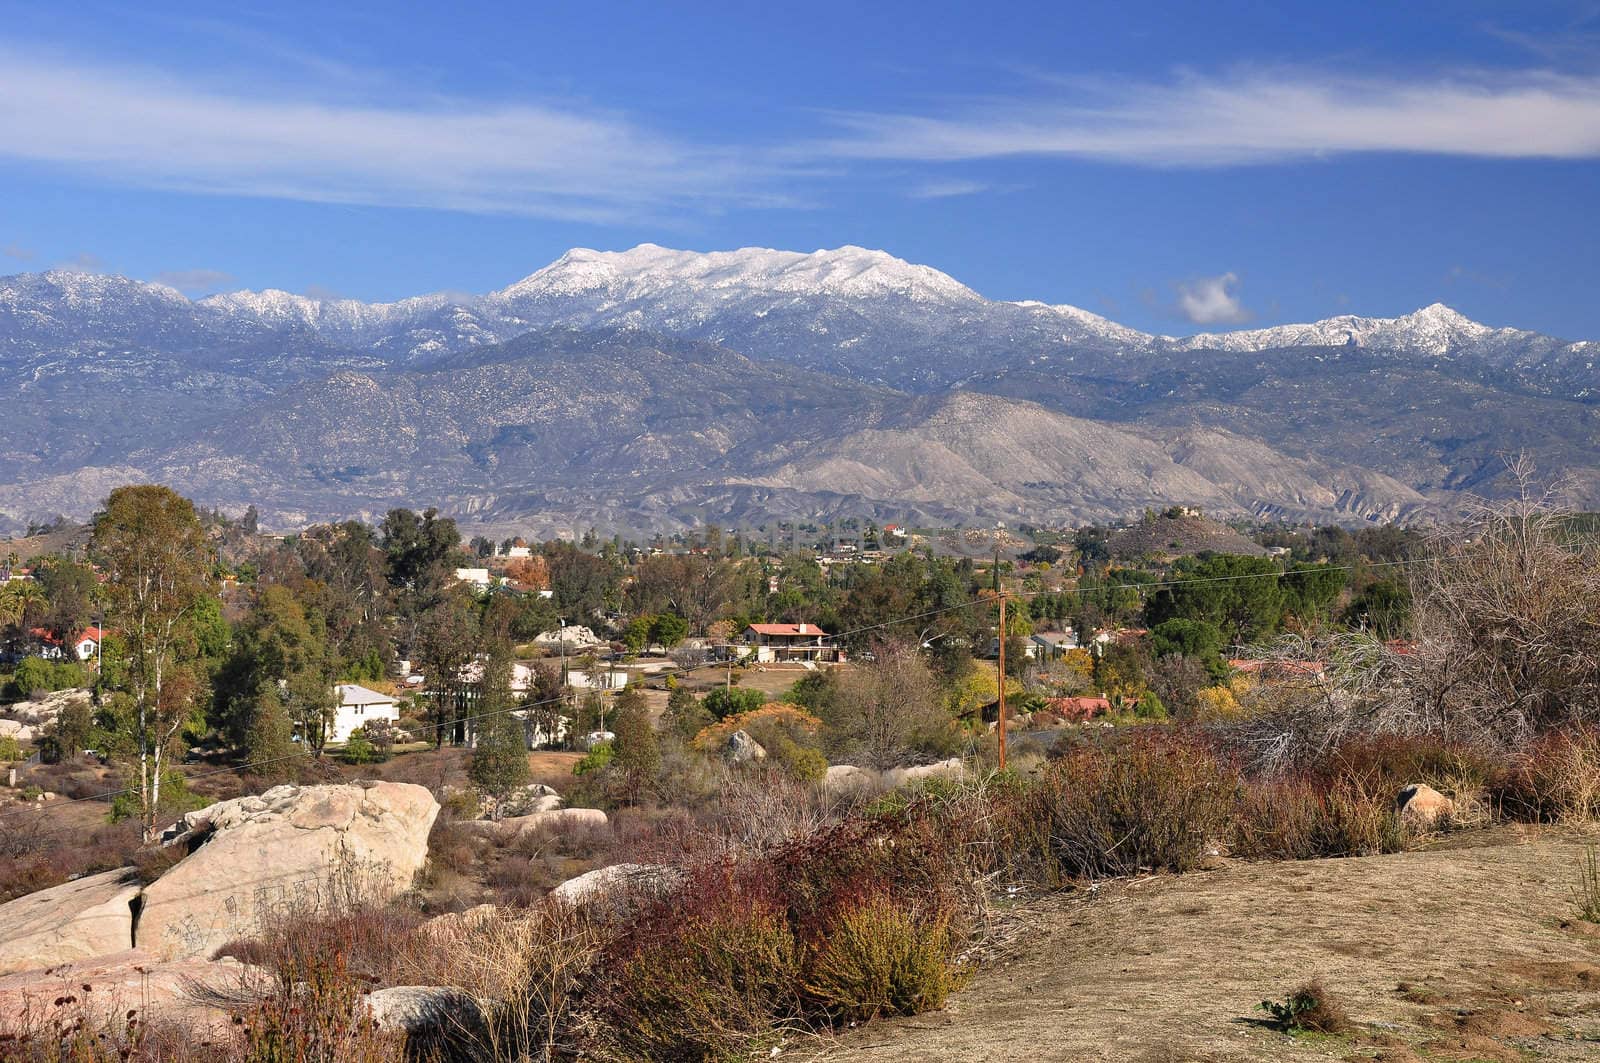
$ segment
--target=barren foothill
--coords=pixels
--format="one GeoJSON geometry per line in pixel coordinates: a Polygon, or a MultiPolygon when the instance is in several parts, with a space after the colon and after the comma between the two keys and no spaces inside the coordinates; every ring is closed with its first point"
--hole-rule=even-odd
{"type": "Polygon", "coordinates": [[[1227,863],[1213,871],[1108,882],[1094,889],[1033,899],[996,916],[1007,927],[1005,951],[940,1013],[880,1023],[845,1034],[818,1055],[817,1059],[906,1063],[921,1060],[1178,1060],[1369,1059],[1400,1063],[1422,1060],[1600,1059],[1600,927],[1573,922],[1572,894],[1585,837],[1574,832],[1502,828],[1451,836],[1427,849],[1391,855],[1281,863],[1227,863]],[[1266,997],[1280,998],[1317,975],[1356,1023],[1350,1035],[1291,1037],[1264,1027],[1255,1006],[1266,997]]]}

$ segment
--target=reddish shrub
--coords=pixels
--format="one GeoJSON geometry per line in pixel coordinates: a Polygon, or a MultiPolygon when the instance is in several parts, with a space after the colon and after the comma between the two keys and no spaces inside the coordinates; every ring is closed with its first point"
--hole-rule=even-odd
{"type": "Polygon", "coordinates": [[[1546,735],[1527,751],[1515,759],[1491,781],[1488,789],[1491,803],[1502,815],[1528,822],[1585,823],[1600,819],[1600,728],[1572,728],[1546,735]]]}
{"type": "Polygon", "coordinates": [[[1320,780],[1297,777],[1250,784],[1244,789],[1235,815],[1230,845],[1235,855],[1264,859],[1304,859],[1396,852],[1404,847],[1406,835],[1393,799],[1369,796],[1347,782],[1330,787],[1320,780]]]}
{"type": "Polygon", "coordinates": [[[1154,870],[1185,871],[1197,866],[1211,842],[1225,836],[1239,783],[1238,771],[1204,746],[1177,735],[1142,732],[1110,747],[1080,746],[1050,765],[1028,790],[1012,818],[1014,833],[1010,842],[1046,881],[1112,877],[1154,870]]]}
{"type": "Polygon", "coordinates": [[[606,974],[595,1001],[614,1055],[631,1059],[724,1060],[744,1059],[775,1039],[783,1027],[802,1018],[800,992],[802,952],[786,922],[781,905],[742,884],[729,868],[706,868],[679,894],[673,905],[661,905],[638,922],[605,955],[606,974]]]}

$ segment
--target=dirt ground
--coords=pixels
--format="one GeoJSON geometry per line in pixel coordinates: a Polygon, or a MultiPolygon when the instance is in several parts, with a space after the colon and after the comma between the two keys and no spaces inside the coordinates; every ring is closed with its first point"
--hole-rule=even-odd
{"type": "Polygon", "coordinates": [[[1229,864],[1215,871],[1118,882],[1089,891],[1029,901],[996,916],[1009,930],[1001,959],[982,968],[943,1012],[871,1025],[838,1038],[814,1058],[855,1061],[1126,1060],[1136,1063],[1295,1059],[1377,1060],[1396,1063],[1437,1060],[1600,1060],[1600,927],[1570,921],[1584,837],[1571,833],[1507,829],[1454,836],[1438,847],[1395,855],[1292,863],[1229,864]],[[1350,1035],[1291,1037],[1261,1025],[1260,1000],[1283,997],[1311,976],[1318,976],[1355,1023],[1350,1035]]]}

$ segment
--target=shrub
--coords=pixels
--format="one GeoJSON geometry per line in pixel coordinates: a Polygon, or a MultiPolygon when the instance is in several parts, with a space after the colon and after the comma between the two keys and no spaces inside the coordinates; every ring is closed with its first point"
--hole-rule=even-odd
{"type": "Polygon", "coordinates": [[[375,747],[368,739],[364,728],[358,726],[351,733],[345,744],[340,757],[347,763],[354,765],[361,765],[373,762],[377,755],[375,747]]]}
{"type": "MultiPolygon", "coordinates": [[[[202,808],[211,803],[209,799],[189,790],[185,776],[178,769],[166,769],[161,773],[159,806],[157,812],[158,821],[175,819],[190,811],[202,808]]],[[[140,798],[135,787],[131,786],[111,799],[110,822],[117,823],[125,819],[139,818],[141,813],[140,798]]]]}
{"type": "Polygon", "coordinates": [[[407,984],[456,985],[488,1005],[488,1025],[476,1035],[487,1042],[478,1058],[532,1060],[579,1058],[582,1054],[581,1031],[577,1029],[577,1006],[583,986],[591,980],[608,932],[567,905],[549,905],[515,913],[494,910],[427,929],[428,948],[415,953],[402,972],[407,984]]]}
{"type": "Polygon", "coordinates": [[[609,742],[600,742],[592,746],[586,755],[573,766],[574,775],[582,776],[597,773],[609,765],[613,757],[613,745],[609,742]]]}
{"type": "Polygon", "coordinates": [[[20,746],[16,738],[10,735],[0,736],[0,761],[7,762],[15,762],[23,759],[20,746]]]}
{"type": "Polygon", "coordinates": [[[707,693],[701,701],[701,707],[719,720],[760,709],[767,702],[767,697],[762,691],[751,688],[733,687],[717,687],[707,693]]]}
{"type": "Polygon", "coordinates": [[[913,1015],[940,1008],[959,977],[953,959],[956,941],[949,913],[916,914],[882,896],[874,896],[845,908],[808,958],[804,989],[809,999],[833,1020],[868,1021],[884,1015],[913,1015]]]}
{"type": "Polygon", "coordinates": [[[768,702],[755,709],[724,717],[717,723],[701,730],[693,739],[693,747],[702,751],[715,751],[721,748],[733,733],[743,730],[752,735],[786,733],[792,738],[813,735],[821,726],[821,721],[796,705],[774,702],[768,702]]]}
{"type": "Polygon", "coordinates": [[[348,969],[343,952],[312,953],[280,970],[273,990],[252,1009],[244,1024],[244,1058],[249,1063],[378,1063],[403,1056],[404,1033],[386,1034],[380,1032],[362,1001],[363,987],[348,969]]]}
{"type": "Polygon", "coordinates": [[[1330,995],[1319,979],[1314,979],[1297,988],[1281,1001],[1265,1000],[1256,1008],[1267,1013],[1273,1026],[1289,1034],[1305,1032],[1336,1034],[1349,1030],[1350,1022],[1344,1010],[1330,995]]]}
{"type": "Polygon", "coordinates": [[[50,692],[83,686],[84,678],[82,669],[78,664],[68,661],[51,661],[36,657],[27,657],[18,664],[12,678],[13,691],[21,698],[36,698],[50,692]]]}
{"type": "Polygon", "coordinates": [[[1487,750],[1426,735],[1389,735],[1353,739],[1339,744],[1317,769],[1331,783],[1346,781],[1367,797],[1392,801],[1402,788],[1413,783],[1425,783],[1460,802],[1469,800],[1505,768],[1501,759],[1487,750]]]}
{"type": "Polygon", "coordinates": [[[1348,783],[1331,788],[1319,781],[1298,777],[1276,781],[1252,783],[1245,788],[1235,815],[1230,848],[1238,856],[1265,859],[1305,859],[1396,852],[1404,847],[1406,835],[1392,797],[1386,800],[1366,795],[1348,783]]]}
{"type": "Polygon", "coordinates": [[[1210,841],[1225,835],[1239,780],[1232,767],[1201,746],[1165,736],[1139,734],[1110,748],[1081,747],[1050,766],[1026,795],[1013,820],[1019,836],[1012,841],[1037,862],[1047,881],[1118,876],[1153,870],[1188,871],[1200,862],[1210,841]]]}
{"type": "Polygon", "coordinates": [[[1545,736],[1490,783],[1489,790],[1492,803],[1502,814],[1527,822],[1584,823],[1600,818],[1600,728],[1571,728],[1545,736]]]}
{"type": "Polygon", "coordinates": [[[681,893],[679,907],[641,922],[608,956],[609,976],[597,1003],[614,1057],[624,1059],[741,1060],[775,1040],[781,1028],[800,1019],[801,951],[780,910],[772,901],[738,888],[731,880],[698,882],[681,893]]]}

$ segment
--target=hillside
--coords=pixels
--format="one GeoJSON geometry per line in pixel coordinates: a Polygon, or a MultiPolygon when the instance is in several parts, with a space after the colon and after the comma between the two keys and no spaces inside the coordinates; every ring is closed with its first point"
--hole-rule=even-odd
{"type": "Polygon", "coordinates": [[[1583,850],[1581,839],[1563,835],[1480,834],[1459,847],[1377,856],[1277,864],[1232,864],[1212,872],[1121,881],[1087,892],[1040,899],[996,915],[1010,941],[1003,960],[984,970],[941,1013],[891,1021],[847,1034],[813,1057],[833,1061],[1170,1060],[1369,1060],[1409,1063],[1430,1059],[1501,1061],[1590,1059],[1600,1026],[1593,1004],[1600,966],[1593,937],[1569,922],[1571,881],[1583,850]],[[1349,1036],[1292,1038],[1262,1027],[1258,1001],[1282,997],[1315,974],[1321,977],[1357,1026],[1349,1036]]]}
{"type": "Polygon", "coordinates": [[[626,528],[854,515],[953,523],[1021,515],[1048,521],[1114,520],[1147,507],[1198,504],[1219,516],[1324,521],[1426,520],[1455,510],[1462,492],[1505,493],[1505,455],[1526,452],[1545,474],[1566,480],[1580,508],[1600,505],[1600,409],[1592,392],[1595,345],[1480,324],[1437,304],[1398,318],[1339,317],[1303,325],[1176,338],[1139,332],[1072,306],[990,300],[942,272],[857,246],[803,253],[756,248],[700,253],[645,245],[618,253],[576,249],[521,280],[486,295],[431,295],[373,304],[261,291],[189,300],[171,288],[115,277],[57,271],[0,278],[0,384],[13,399],[0,426],[0,531],[60,513],[83,518],[114,484],[142,478],[172,479],[205,505],[257,504],[270,524],[370,512],[397,503],[445,505],[457,515],[569,528],[579,522],[626,528]]]}
{"type": "Polygon", "coordinates": [[[1149,514],[1134,525],[1112,535],[1107,545],[1112,557],[1123,560],[1136,560],[1148,557],[1168,559],[1208,552],[1266,557],[1268,551],[1240,533],[1197,512],[1169,510],[1158,514],[1149,514]]]}

